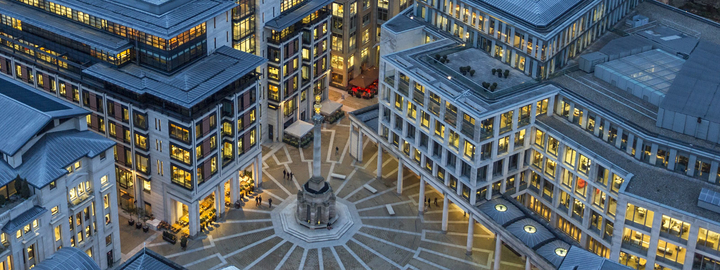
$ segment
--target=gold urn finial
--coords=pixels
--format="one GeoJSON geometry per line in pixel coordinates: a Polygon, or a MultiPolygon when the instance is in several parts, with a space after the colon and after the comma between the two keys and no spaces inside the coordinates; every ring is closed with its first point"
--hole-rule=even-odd
{"type": "Polygon", "coordinates": [[[315,96],[315,101],[316,101],[314,105],[314,109],[316,114],[320,114],[320,109],[321,111],[322,105],[320,103],[320,99],[321,99],[320,95],[316,95],[318,96],[315,96]]]}

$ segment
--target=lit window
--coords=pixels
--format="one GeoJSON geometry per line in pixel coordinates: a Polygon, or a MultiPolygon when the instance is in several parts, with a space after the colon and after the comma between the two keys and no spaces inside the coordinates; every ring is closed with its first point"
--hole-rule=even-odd
{"type": "Polygon", "coordinates": [[[61,226],[59,225],[55,227],[54,232],[55,237],[55,241],[60,241],[61,239],[61,226]]]}
{"type": "Polygon", "coordinates": [[[105,217],[105,224],[107,225],[111,223],[110,214],[106,214],[105,217]]]}
{"type": "Polygon", "coordinates": [[[25,225],[24,229],[24,233],[26,233],[30,232],[31,228],[31,226],[32,225],[28,224],[26,225],[25,225]]]}
{"type": "Polygon", "coordinates": [[[82,161],[77,161],[74,165],[75,170],[76,170],[80,169],[82,165],[81,162],[82,161]]]}
{"type": "Polygon", "coordinates": [[[21,230],[17,230],[16,235],[17,238],[20,238],[22,235],[22,231],[21,230]]]}
{"type": "Polygon", "coordinates": [[[57,214],[58,212],[59,214],[59,206],[56,206],[52,208],[51,211],[51,212],[53,216],[57,214]]]}
{"type": "Polygon", "coordinates": [[[109,207],[110,203],[110,194],[107,194],[103,196],[103,201],[104,207],[105,209],[109,207]]]}
{"type": "Polygon", "coordinates": [[[33,228],[37,229],[39,226],[39,221],[36,219],[35,219],[32,224],[33,228]]]}

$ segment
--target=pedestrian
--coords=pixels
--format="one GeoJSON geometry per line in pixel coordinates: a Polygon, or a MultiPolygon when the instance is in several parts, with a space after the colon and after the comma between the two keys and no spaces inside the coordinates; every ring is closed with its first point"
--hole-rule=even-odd
{"type": "Polygon", "coordinates": [[[428,202],[428,208],[430,208],[431,204],[431,198],[428,198],[427,204],[428,202]]]}
{"type": "Polygon", "coordinates": [[[438,202],[437,198],[434,198],[434,203],[437,207],[438,206],[438,202]]]}
{"type": "Polygon", "coordinates": [[[286,170],[283,170],[283,178],[284,180],[287,179],[287,174],[286,170]]]}
{"type": "Polygon", "coordinates": [[[335,155],[337,156],[339,152],[339,147],[336,146],[336,147],[335,151],[336,149],[335,155]]]}
{"type": "Polygon", "coordinates": [[[262,204],[262,197],[260,196],[258,196],[258,203],[260,207],[262,204]]]}
{"type": "Polygon", "coordinates": [[[294,177],[294,173],[290,172],[290,180],[291,180],[295,179],[292,177],[294,177]]]}
{"type": "Polygon", "coordinates": [[[255,197],[256,207],[258,206],[258,197],[255,197]]]}
{"type": "Polygon", "coordinates": [[[272,198],[270,198],[268,199],[269,207],[270,208],[272,208],[272,198]]]}

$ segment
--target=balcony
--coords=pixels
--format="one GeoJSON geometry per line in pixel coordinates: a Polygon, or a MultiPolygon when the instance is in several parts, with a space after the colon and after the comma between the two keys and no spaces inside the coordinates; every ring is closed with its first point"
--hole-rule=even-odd
{"type": "Polygon", "coordinates": [[[394,87],[395,81],[395,75],[393,74],[394,75],[386,76],[384,79],[385,82],[389,84],[393,87],[394,87]]]}
{"type": "MultiPolygon", "coordinates": [[[[661,256],[656,256],[656,261],[660,262],[678,269],[683,269],[683,264],[681,263],[676,262],[661,256]]],[[[670,254],[673,252],[671,251],[666,251],[670,254]]]]}
{"type": "Polygon", "coordinates": [[[642,245],[644,244],[649,246],[649,243],[644,243],[637,239],[626,239],[628,238],[624,239],[623,240],[621,247],[626,249],[643,255],[647,254],[648,248],[642,245]]]}
{"type": "Polygon", "coordinates": [[[424,93],[416,91],[414,91],[413,96],[413,101],[417,102],[420,106],[424,106],[424,93]]]}
{"type": "Polygon", "coordinates": [[[636,228],[644,230],[644,231],[649,233],[651,230],[651,228],[643,224],[639,223],[626,219],[625,222],[626,225],[630,225],[636,228]]]}
{"type": "Polygon", "coordinates": [[[92,189],[85,189],[87,190],[83,193],[77,196],[73,199],[70,199],[68,205],[71,209],[75,210],[73,208],[78,206],[89,200],[90,200],[94,197],[92,189]]]}
{"type": "Polygon", "coordinates": [[[400,81],[398,85],[398,89],[400,93],[406,96],[408,95],[408,91],[409,87],[408,83],[404,81],[400,81]]]}
{"type": "Polygon", "coordinates": [[[461,128],[461,132],[465,135],[471,138],[475,137],[474,136],[474,130],[475,126],[469,122],[463,121],[461,128]]]}

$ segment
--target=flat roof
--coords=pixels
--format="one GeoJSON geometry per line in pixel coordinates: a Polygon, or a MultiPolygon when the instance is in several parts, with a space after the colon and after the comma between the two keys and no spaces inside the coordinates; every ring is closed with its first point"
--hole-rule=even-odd
{"type": "Polygon", "coordinates": [[[701,181],[681,174],[669,171],[664,168],[655,167],[638,161],[620,150],[585,131],[565,120],[560,119],[556,116],[543,115],[536,118],[536,123],[539,127],[548,130],[556,136],[567,139],[610,161],[615,165],[634,175],[631,179],[625,179],[627,185],[624,192],[665,206],[716,222],[720,222],[720,214],[697,206],[697,199],[703,187],[720,193],[720,187],[705,181],[701,181]]]}
{"type": "Polygon", "coordinates": [[[487,66],[513,70],[508,66],[502,64],[500,60],[489,57],[483,52],[460,45],[456,40],[446,38],[381,57],[405,74],[417,78],[418,82],[432,88],[437,95],[445,95],[445,99],[455,99],[459,107],[464,107],[462,111],[479,114],[506,107],[513,102],[519,102],[546,94],[557,93],[560,89],[552,85],[535,81],[517,71],[511,71],[509,78],[496,78],[500,82],[494,93],[476,83],[482,80],[483,76],[488,76],[488,80],[492,75],[491,70],[487,66]],[[466,66],[470,65],[477,70],[473,77],[469,74],[463,75],[459,72],[459,66],[466,66]],[[442,63],[434,59],[436,54],[449,55],[450,63],[442,63]],[[465,53],[455,54],[459,52],[465,53]]]}
{"type": "Polygon", "coordinates": [[[131,46],[127,39],[108,33],[102,32],[89,26],[80,24],[28,6],[17,1],[7,0],[0,0],[0,13],[20,20],[23,22],[49,31],[71,39],[79,41],[92,47],[97,48],[116,54],[130,48],[131,46]]]}
{"type": "Polygon", "coordinates": [[[88,111],[41,92],[22,83],[5,77],[0,77],[0,115],[2,115],[0,123],[0,144],[0,151],[8,155],[13,155],[19,150],[43,128],[53,119],[73,117],[88,114],[88,111]]]}
{"type": "Polygon", "coordinates": [[[334,0],[308,0],[300,6],[289,11],[265,23],[265,27],[277,31],[281,31],[286,28],[291,26],[316,11],[334,2],[334,0]]]}
{"type": "Polygon", "coordinates": [[[685,63],[670,87],[666,97],[660,105],[660,108],[693,117],[698,117],[716,122],[720,119],[720,45],[704,41],[701,41],[685,63]]]}
{"type": "Polygon", "coordinates": [[[141,95],[148,94],[189,109],[193,106],[247,74],[254,72],[256,68],[265,63],[267,59],[224,46],[217,49],[211,54],[171,75],[165,75],[133,63],[117,68],[105,63],[98,63],[84,70],[84,73],[119,86],[141,95]]]}
{"type": "MultiPolygon", "coordinates": [[[[720,145],[701,139],[656,126],[657,115],[658,107],[649,103],[594,76],[583,71],[572,71],[560,76],[554,77],[550,81],[555,84],[562,87],[564,95],[569,95],[575,100],[582,101],[589,104],[594,107],[594,110],[624,120],[626,124],[634,127],[660,139],[666,140],[697,149],[702,149],[709,152],[716,153],[720,153],[720,145]],[[608,93],[614,98],[608,98],[608,93]]],[[[665,100],[672,100],[667,95],[665,100]]]]}
{"type": "Polygon", "coordinates": [[[159,14],[154,13],[123,2],[111,0],[55,0],[55,3],[60,4],[109,21],[133,28],[146,33],[166,39],[173,38],[179,34],[205,22],[236,6],[235,1],[213,0],[193,0],[177,6],[166,12],[159,14]]]}
{"type": "Polygon", "coordinates": [[[671,84],[682,67],[685,60],[661,50],[657,49],[632,55],[597,65],[605,67],[609,71],[652,90],[657,94],[664,97],[669,90],[671,84]]]}

